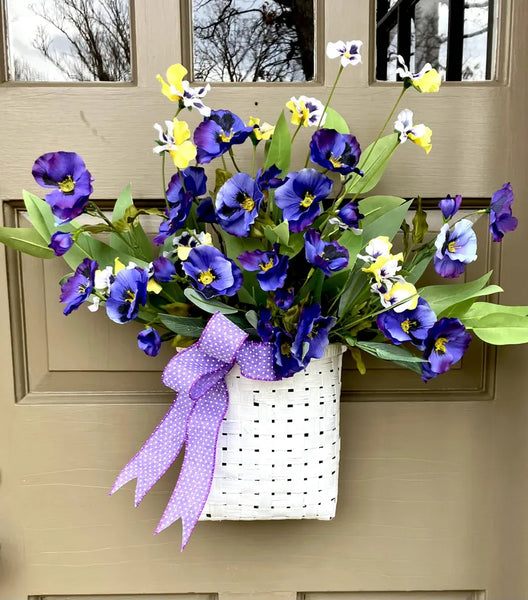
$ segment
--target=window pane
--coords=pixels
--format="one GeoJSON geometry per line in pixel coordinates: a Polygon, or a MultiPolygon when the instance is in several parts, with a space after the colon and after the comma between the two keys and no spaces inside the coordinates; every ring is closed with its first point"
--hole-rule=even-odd
{"type": "Polygon", "coordinates": [[[225,82],[289,82],[313,80],[315,75],[315,17],[314,0],[265,0],[192,0],[193,28],[194,79],[200,81],[225,82]]]}
{"type": "Polygon", "coordinates": [[[8,61],[8,79],[14,81],[131,81],[130,19],[129,0],[5,0],[7,17],[8,61]]]}
{"type": "Polygon", "coordinates": [[[488,34],[489,12],[489,2],[472,2],[467,4],[465,11],[464,26],[464,35],[462,77],[463,80],[484,80],[488,78],[486,75],[487,67],[488,34]]]}
{"type": "Polygon", "coordinates": [[[381,80],[396,80],[396,54],[401,54],[413,72],[419,71],[422,66],[429,62],[438,70],[444,80],[469,80],[480,81],[494,78],[493,61],[493,36],[495,32],[488,30],[492,23],[494,0],[466,0],[458,2],[446,0],[402,0],[390,3],[388,11],[386,0],[377,0],[378,8],[385,7],[377,12],[377,60],[382,60],[386,55],[387,65],[377,65],[377,78],[381,80]]]}

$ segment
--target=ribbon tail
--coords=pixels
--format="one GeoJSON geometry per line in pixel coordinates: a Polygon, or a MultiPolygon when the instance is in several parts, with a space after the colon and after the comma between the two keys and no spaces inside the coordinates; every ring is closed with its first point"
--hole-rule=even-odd
{"type": "Polygon", "coordinates": [[[204,395],[196,405],[189,419],[184,460],[177,484],[155,532],[156,534],[168,527],[180,517],[182,521],[182,552],[186,545],[206,503],[211,487],[215,466],[217,445],[220,426],[227,410],[228,402],[228,393],[226,384],[222,381],[204,395]]]}
{"type": "Polygon", "coordinates": [[[167,413],[140,450],[123,469],[117,478],[110,492],[110,496],[132,479],[136,478],[135,504],[136,508],[147,493],[170,467],[180,452],[186,435],[188,417],[191,413],[195,403],[186,393],[180,393],[167,413]]]}

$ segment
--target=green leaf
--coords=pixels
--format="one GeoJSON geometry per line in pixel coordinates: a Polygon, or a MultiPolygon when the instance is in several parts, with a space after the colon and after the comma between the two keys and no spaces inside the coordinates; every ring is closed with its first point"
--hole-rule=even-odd
{"type": "Polygon", "coordinates": [[[292,233],[289,238],[289,244],[287,247],[281,246],[281,253],[285,254],[292,258],[304,249],[305,242],[303,234],[299,233],[292,233]]]}
{"type": "Polygon", "coordinates": [[[252,310],[247,312],[246,313],[246,319],[250,325],[256,329],[257,328],[258,320],[258,316],[256,312],[257,311],[252,310]]]}
{"type": "Polygon", "coordinates": [[[490,344],[499,345],[519,344],[528,343],[528,318],[524,316],[507,313],[495,313],[476,319],[464,319],[463,321],[467,328],[471,328],[476,335],[485,342],[490,344]]]}
{"type": "Polygon", "coordinates": [[[121,252],[130,253],[147,262],[152,261],[153,257],[152,245],[137,217],[139,212],[134,205],[131,193],[131,188],[129,184],[120,194],[114,206],[112,217],[112,222],[125,224],[132,219],[136,219],[128,223],[128,228],[124,226],[122,237],[113,232],[110,237],[110,245],[121,252]]]}
{"type": "Polygon", "coordinates": [[[528,306],[508,306],[485,302],[475,302],[472,307],[468,310],[464,316],[464,320],[469,319],[477,319],[496,313],[508,314],[520,316],[528,316],[528,306]]]}
{"type": "Polygon", "coordinates": [[[452,307],[463,302],[487,295],[503,291],[499,286],[492,285],[485,287],[491,275],[491,271],[475,281],[461,284],[428,286],[419,290],[419,295],[423,297],[429,304],[438,317],[443,316],[459,316],[451,313],[444,314],[452,307]]]}
{"type": "Polygon", "coordinates": [[[23,197],[25,206],[32,225],[43,239],[49,244],[52,235],[55,231],[55,222],[54,217],[51,211],[51,207],[43,200],[23,189],[23,197]]]}
{"type": "Polygon", "coordinates": [[[369,223],[363,226],[363,241],[365,245],[372,239],[379,236],[386,236],[392,240],[400,228],[402,222],[413,200],[408,200],[400,205],[385,212],[380,212],[380,215],[369,223]]]}
{"type": "Polygon", "coordinates": [[[221,234],[225,245],[227,257],[233,260],[239,259],[237,257],[245,251],[262,250],[266,250],[265,240],[261,238],[248,238],[250,237],[242,238],[231,235],[222,230],[221,234]]]}
{"type": "Polygon", "coordinates": [[[214,194],[216,195],[219,190],[224,184],[226,182],[233,176],[229,171],[219,168],[215,169],[215,183],[214,194]]]}
{"type": "Polygon", "coordinates": [[[291,141],[289,127],[282,110],[276,125],[264,166],[265,170],[275,164],[283,173],[287,173],[289,169],[291,157],[291,141]]]}
{"type": "Polygon", "coordinates": [[[212,313],[219,312],[226,315],[230,314],[234,314],[239,311],[235,308],[231,307],[219,301],[204,298],[198,291],[193,288],[189,287],[184,290],[185,296],[194,304],[199,308],[208,313],[212,313]]]}
{"type": "Polygon", "coordinates": [[[342,235],[338,238],[337,242],[348,250],[349,254],[349,258],[348,269],[352,268],[356,262],[357,256],[363,245],[363,236],[360,234],[356,234],[349,230],[345,230],[342,235]]]}
{"type": "Polygon", "coordinates": [[[289,225],[287,219],[275,227],[271,227],[270,225],[265,226],[264,230],[264,234],[267,240],[273,244],[278,243],[287,247],[289,244],[289,225]]]}
{"type": "Polygon", "coordinates": [[[328,107],[326,111],[326,119],[324,125],[324,129],[333,129],[340,133],[345,134],[349,134],[350,130],[344,118],[336,111],[332,108],[328,107]]]}
{"type": "Polygon", "coordinates": [[[400,197],[383,195],[376,195],[359,200],[359,206],[360,212],[366,217],[363,221],[363,226],[364,226],[380,216],[380,211],[384,212],[400,206],[404,201],[404,199],[400,197]]]}
{"type": "Polygon", "coordinates": [[[366,193],[376,186],[384,173],[390,157],[399,144],[398,138],[398,134],[394,133],[379,139],[371,153],[374,143],[370,145],[363,151],[358,166],[364,173],[363,177],[357,175],[353,177],[347,186],[346,191],[347,194],[366,193]]]}
{"type": "Polygon", "coordinates": [[[174,316],[160,313],[159,317],[164,326],[169,330],[177,334],[193,338],[199,338],[204,330],[206,323],[203,319],[187,317],[174,316]]]}
{"type": "Polygon", "coordinates": [[[434,244],[432,244],[424,247],[418,251],[407,269],[407,274],[405,278],[407,282],[415,284],[425,271],[432,259],[436,251],[434,244]]]}
{"type": "Polygon", "coordinates": [[[416,363],[424,362],[423,359],[415,356],[405,347],[386,343],[356,341],[355,345],[362,350],[375,356],[383,360],[416,363]]]}
{"type": "Polygon", "coordinates": [[[16,250],[39,258],[48,259],[55,258],[54,252],[49,248],[45,239],[43,239],[36,229],[28,228],[18,228],[0,227],[0,242],[16,250]]]}
{"type": "Polygon", "coordinates": [[[422,202],[420,197],[418,197],[418,206],[412,221],[413,226],[412,235],[412,240],[414,244],[421,244],[423,241],[428,230],[427,217],[426,213],[422,207],[422,202]]]}

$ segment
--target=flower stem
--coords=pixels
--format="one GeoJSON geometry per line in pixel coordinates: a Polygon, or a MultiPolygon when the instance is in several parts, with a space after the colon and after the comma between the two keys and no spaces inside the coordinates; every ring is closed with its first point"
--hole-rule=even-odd
{"type": "Polygon", "coordinates": [[[165,168],[166,154],[164,151],[162,154],[162,170],[161,168],[162,176],[162,186],[167,212],[169,211],[169,203],[166,191],[166,183],[165,168]]]}
{"type": "MultiPolygon", "coordinates": [[[[337,75],[331,90],[316,128],[316,131],[320,129],[323,123],[325,115],[329,106],[334,93],[341,75],[344,69],[344,68],[341,64],[337,74],[337,75]]],[[[304,168],[307,168],[310,156],[310,152],[309,150],[305,162],[304,168]]]]}
{"type": "Polygon", "coordinates": [[[378,134],[371,148],[366,157],[364,164],[366,164],[377,144],[384,132],[386,128],[393,116],[402,98],[405,93],[407,88],[403,87],[403,88],[394,105],[390,113],[378,134]]]}
{"type": "Polygon", "coordinates": [[[229,148],[229,154],[236,170],[237,170],[240,174],[241,170],[238,166],[235,159],[234,153],[232,149],[233,148],[229,148]]]}
{"type": "Polygon", "coordinates": [[[298,133],[302,126],[302,121],[297,127],[294,132],[291,138],[291,143],[292,145],[298,133]]]}

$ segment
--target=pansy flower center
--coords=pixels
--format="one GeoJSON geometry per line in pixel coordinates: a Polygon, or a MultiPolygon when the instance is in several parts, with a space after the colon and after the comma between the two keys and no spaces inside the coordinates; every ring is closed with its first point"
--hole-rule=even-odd
{"type": "Polygon", "coordinates": [[[285,342],[281,344],[281,349],[280,347],[281,353],[282,355],[290,357],[292,353],[291,350],[291,346],[289,343],[285,342]]]}
{"type": "Polygon", "coordinates": [[[407,333],[412,330],[416,328],[418,322],[414,321],[409,320],[411,319],[406,319],[401,323],[401,327],[404,332],[407,333]]]}
{"type": "Polygon", "coordinates": [[[210,285],[216,278],[214,274],[212,273],[211,269],[207,269],[209,270],[200,273],[198,277],[199,282],[203,284],[204,285],[210,285]]]}
{"type": "Polygon", "coordinates": [[[274,266],[274,262],[272,257],[267,263],[260,263],[260,265],[259,265],[262,271],[264,271],[264,272],[269,270],[274,266]]]}
{"type": "Polygon", "coordinates": [[[68,175],[65,179],[58,183],[59,189],[64,193],[69,193],[73,191],[75,187],[75,183],[71,175],[68,175]]]}
{"type": "Polygon", "coordinates": [[[230,142],[233,136],[234,135],[233,130],[231,130],[227,133],[224,131],[222,131],[219,137],[220,137],[220,141],[225,143],[230,142]]]}
{"type": "Polygon", "coordinates": [[[341,167],[343,163],[341,161],[341,157],[337,157],[337,158],[332,154],[331,154],[328,160],[332,165],[336,169],[341,167]]]}
{"type": "Polygon", "coordinates": [[[78,288],[78,293],[80,294],[84,294],[86,292],[87,286],[86,284],[80,284],[78,288]]]}
{"type": "Polygon", "coordinates": [[[456,247],[456,242],[454,241],[452,241],[448,243],[447,248],[450,253],[455,253],[457,248],[456,247]]]}
{"type": "Polygon", "coordinates": [[[255,204],[254,200],[250,197],[246,195],[245,194],[244,199],[241,203],[241,208],[242,208],[247,211],[250,212],[254,209],[255,205],[255,204]]]}
{"type": "Polygon", "coordinates": [[[445,345],[448,341],[448,339],[444,337],[440,337],[435,341],[434,345],[435,351],[438,353],[445,354],[446,350],[445,345]]]}
{"type": "Polygon", "coordinates": [[[128,289],[126,292],[124,299],[124,301],[130,303],[134,302],[136,295],[132,290],[128,289]]]}
{"type": "Polygon", "coordinates": [[[298,110],[301,123],[308,121],[310,115],[310,111],[303,102],[299,104],[299,108],[298,110]]]}
{"type": "Polygon", "coordinates": [[[315,198],[315,196],[311,193],[307,191],[304,195],[304,196],[300,204],[302,207],[306,208],[310,207],[313,202],[315,198]]]}

